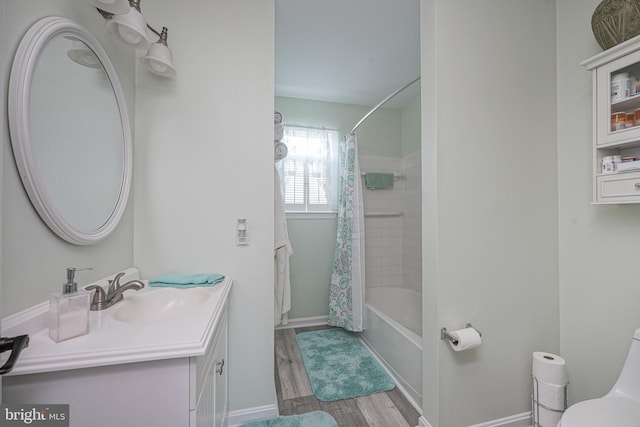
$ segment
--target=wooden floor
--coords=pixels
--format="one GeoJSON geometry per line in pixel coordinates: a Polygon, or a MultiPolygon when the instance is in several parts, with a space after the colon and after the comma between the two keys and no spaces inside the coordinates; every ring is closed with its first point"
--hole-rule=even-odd
{"type": "Polygon", "coordinates": [[[291,415],[320,410],[330,413],[336,420],[339,427],[414,427],[418,425],[419,414],[411,405],[397,388],[387,392],[383,392],[361,397],[330,402],[319,401],[313,394],[310,385],[295,339],[295,334],[308,331],[329,328],[325,326],[315,327],[275,330],[275,354],[276,388],[280,415],[291,415]]]}

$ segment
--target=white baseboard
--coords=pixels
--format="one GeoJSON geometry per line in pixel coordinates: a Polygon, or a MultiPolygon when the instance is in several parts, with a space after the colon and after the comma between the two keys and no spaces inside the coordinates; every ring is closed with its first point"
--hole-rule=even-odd
{"type": "MultiPolygon", "coordinates": [[[[470,426],[469,427],[532,427],[531,415],[530,411],[525,413],[519,414],[495,420],[483,423],[470,426]]],[[[421,416],[419,419],[418,426],[416,427],[432,427],[425,417],[421,416]]]]}
{"type": "Polygon", "coordinates": [[[326,315],[324,316],[309,317],[303,318],[289,319],[286,325],[279,325],[274,329],[287,329],[305,327],[313,326],[328,325],[328,316],[326,315]]]}
{"type": "Polygon", "coordinates": [[[279,414],[277,404],[261,406],[234,411],[229,412],[228,419],[228,427],[237,427],[246,422],[277,417],[279,414]]]}
{"type": "Polygon", "coordinates": [[[511,416],[474,425],[469,427],[532,427],[531,412],[526,412],[524,413],[518,414],[511,416]]]}

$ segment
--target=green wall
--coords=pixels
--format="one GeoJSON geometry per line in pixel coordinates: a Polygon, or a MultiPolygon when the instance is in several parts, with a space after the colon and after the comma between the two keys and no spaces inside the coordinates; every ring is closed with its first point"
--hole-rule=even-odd
{"type": "Polygon", "coordinates": [[[156,0],[147,4],[144,13],[149,22],[166,23],[171,29],[170,41],[178,74],[176,79],[164,79],[138,68],[135,93],[136,109],[134,183],[136,196],[134,200],[134,261],[144,278],[167,272],[221,272],[233,279],[229,305],[228,399],[232,425],[237,417],[246,416],[245,408],[257,408],[263,416],[277,411],[273,372],[274,364],[273,304],[274,292],[274,191],[273,148],[267,143],[273,133],[273,108],[275,5],[273,0],[194,0],[178,14],[174,0],[156,0]],[[235,245],[235,225],[238,218],[246,218],[251,231],[249,246],[235,245]]]}
{"type": "Polygon", "coordinates": [[[640,253],[640,205],[592,205],[592,82],[592,74],[579,64],[602,51],[595,40],[589,24],[592,14],[601,0],[557,0],[557,35],[558,138],[559,264],[560,344],[561,354],[566,361],[570,384],[569,391],[570,404],[583,400],[597,398],[608,392],[622,369],[635,328],[640,327],[640,288],[635,270],[640,253]],[[626,266],[633,266],[630,275],[626,266]]]}
{"type": "Polygon", "coordinates": [[[292,308],[289,314],[290,319],[320,316],[327,315],[329,292],[329,285],[331,278],[331,271],[335,242],[337,222],[333,217],[325,219],[289,219],[287,223],[290,239],[294,252],[290,259],[290,269],[292,308]]]}
{"type": "MultiPolygon", "coordinates": [[[[558,352],[560,347],[558,292],[558,171],[555,10],[555,1],[465,0],[430,0],[421,2],[423,177],[423,416],[435,427],[457,427],[474,425],[518,414],[526,418],[531,410],[531,364],[533,351],[558,352]],[[482,345],[473,351],[455,352],[439,337],[439,327],[457,328],[469,321],[483,332],[482,345]],[[525,112],[513,95],[524,83],[535,90],[527,91],[525,112]]],[[[586,266],[602,270],[617,264],[599,263],[585,256],[586,266]]],[[[597,365],[597,349],[592,349],[592,371],[597,365]]],[[[594,331],[593,322],[582,326],[582,331],[594,331]]],[[[600,318],[598,308],[584,314],[600,318]]],[[[566,117],[574,121],[574,109],[561,116],[566,117]]],[[[601,241],[592,250],[610,248],[601,241]]],[[[579,337],[599,343],[586,332],[579,337]]],[[[560,163],[565,170],[576,158],[560,163]]],[[[584,147],[590,145],[588,138],[583,138],[584,147]]],[[[581,24],[588,28],[588,19],[581,24]]]]}
{"type": "MultiPolygon", "coordinates": [[[[371,107],[280,97],[275,98],[275,109],[283,114],[283,123],[288,124],[304,125],[330,128],[339,130],[341,136],[347,134],[362,117],[370,111],[371,107]]],[[[359,155],[371,155],[401,157],[401,148],[399,144],[401,132],[401,114],[399,109],[380,108],[358,128],[359,155]]]]}

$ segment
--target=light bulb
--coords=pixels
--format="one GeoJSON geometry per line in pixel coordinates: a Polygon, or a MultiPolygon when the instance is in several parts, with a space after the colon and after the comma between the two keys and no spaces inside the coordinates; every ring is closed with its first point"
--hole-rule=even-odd
{"type": "Polygon", "coordinates": [[[128,43],[134,45],[139,44],[142,39],[141,35],[135,31],[127,27],[122,25],[118,25],[118,31],[121,37],[128,43]]]}

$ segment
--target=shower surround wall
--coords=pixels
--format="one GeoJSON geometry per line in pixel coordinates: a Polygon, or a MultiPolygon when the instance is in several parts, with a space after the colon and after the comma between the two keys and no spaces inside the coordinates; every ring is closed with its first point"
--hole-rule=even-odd
{"type": "Polygon", "coordinates": [[[401,174],[394,181],[394,188],[373,190],[364,188],[363,199],[365,210],[365,225],[366,287],[371,288],[391,286],[409,288],[418,292],[422,290],[421,273],[421,244],[420,159],[420,151],[401,157],[359,155],[361,172],[383,172],[401,174]]]}
{"type": "Polygon", "coordinates": [[[421,156],[419,151],[402,157],[360,156],[361,171],[397,173],[401,176],[395,179],[393,189],[364,190],[363,199],[365,210],[365,233],[366,281],[365,330],[362,335],[366,343],[392,373],[399,387],[418,409],[422,404],[422,357],[421,332],[422,325],[421,276],[421,183],[420,178],[421,156]]]}
{"type": "Polygon", "coordinates": [[[421,159],[421,151],[416,152],[403,156],[403,169],[404,183],[403,200],[402,204],[403,208],[403,268],[404,286],[422,293],[422,234],[421,230],[422,224],[421,171],[422,166],[421,159]]]}
{"type": "MultiPolygon", "coordinates": [[[[372,190],[363,185],[363,200],[365,216],[365,267],[366,287],[403,286],[402,268],[403,264],[402,229],[402,216],[395,216],[393,212],[402,212],[402,182],[396,178],[392,189],[382,189],[372,190]]],[[[361,173],[376,172],[401,173],[401,159],[391,157],[359,155],[361,173]]]]}

